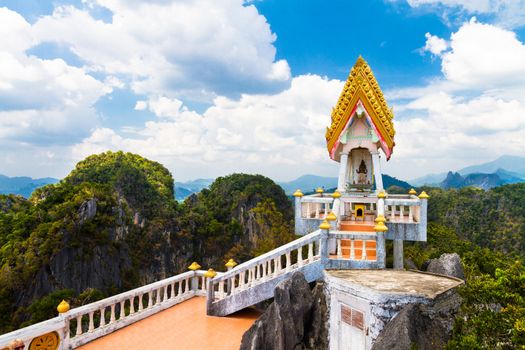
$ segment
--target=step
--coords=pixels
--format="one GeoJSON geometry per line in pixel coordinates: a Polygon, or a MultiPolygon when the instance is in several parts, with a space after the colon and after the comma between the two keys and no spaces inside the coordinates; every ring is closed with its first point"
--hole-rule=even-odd
{"type": "Polygon", "coordinates": [[[340,223],[340,230],[342,231],[355,232],[375,232],[374,228],[375,224],[373,222],[369,223],[365,222],[354,222],[344,221],[340,223]]]}

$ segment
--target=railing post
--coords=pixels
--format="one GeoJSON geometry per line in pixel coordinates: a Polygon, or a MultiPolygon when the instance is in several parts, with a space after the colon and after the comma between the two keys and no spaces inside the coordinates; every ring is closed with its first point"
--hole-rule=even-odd
{"type": "Polygon", "coordinates": [[[57,306],[57,311],[59,312],[59,316],[63,319],[65,324],[64,329],[61,330],[59,336],[61,340],[60,342],[59,349],[62,350],[69,349],[70,337],[70,317],[67,316],[67,312],[71,309],[69,305],[65,300],[61,300],[63,301],[57,306]]]}
{"type": "MultiPolygon", "coordinates": [[[[233,259],[229,259],[229,260],[225,265],[225,266],[227,269],[227,271],[231,271],[237,264],[233,259]]],[[[227,281],[227,295],[231,294],[232,290],[232,278],[229,278],[227,281]]]]}
{"type": "Polygon", "coordinates": [[[207,297],[206,304],[207,302],[207,314],[210,315],[212,311],[212,305],[214,301],[215,295],[214,285],[212,280],[217,274],[214,270],[210,268],[204,275],[206,281],[207,297]]]}
{"type": "Polygon", "coordinates": [[[376,236],[376,260],[379,268],[386,268],[386,252],[385,233],[387,228],[384,224],[385,220],[385,199],[386,195],[383,191],[378,194],[377,209],[377,218],[374,220],[379,224],[375,226],[376,236]]]}
{"type": "MultiPolygon", "coordinates": [[[[302,205],[301,201],[303,194],[300,189],[298,189],[294,192],[295,202],[295,232],[298,233],[300,232],[300,227],[302,223],[302,205]]],[[[309,204],[308,206],[308,211],[309,209],[309,204]]]]}
{"type": "Polygon", "coordinates": [[[330,225],[327,220],[324,220],[319,227],[321,231],[320,240],[320,250],[321,256],[320,258],[322,267],[327,269],[329,262],[328,242],[328,238],[330,227],[330,225]]]}
{"type": "Polygon", "coordinates": [[[191,279],[191,289],[195,294],[198,290],[198,277],[196,273],[196,270],[200,269],[201,267],[197,262],[193,262],[188,268],[190,270],[194,272],[193,276],[191,279]]]}
{"type": "Polygon", "coordinates": [[[420,195],[418,197],[420,200],[421,205],[420,206],[419,222],[420,238],[421,240],[426,241],[427,239],[427,214],[428,198],[429,198],[428,194],[424,191],[422,191],[420,195]]]}

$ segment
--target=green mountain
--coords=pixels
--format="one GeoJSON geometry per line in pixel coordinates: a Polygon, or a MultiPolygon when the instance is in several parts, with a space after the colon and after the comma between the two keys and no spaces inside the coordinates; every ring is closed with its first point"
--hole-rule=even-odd
{"type": "Polygon", "coordinates": [[[160,164],[134,154],[119,152],[108,152],[91,156],[80,162],[68,176],[58,183],[45,186],[36,190],[28,200],[16,195],[0,195],[0,333],[55,316],[57,303],[63,298],[69,298],[74,306],[139,286],[182,272],[194,259],[205,267],[221,268],[228,258],[245,260],[294,238],[291,223],[291,204],[280,187],[267,178],[253,175],[237,174],[218,179],[206,190],[180,204],[174,198],[173,179],[169,171],[160,164]]]}

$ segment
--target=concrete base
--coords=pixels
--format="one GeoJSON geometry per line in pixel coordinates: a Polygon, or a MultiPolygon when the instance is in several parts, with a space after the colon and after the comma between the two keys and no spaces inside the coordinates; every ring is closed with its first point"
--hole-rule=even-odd
{"type": "Polygon", "coordinates": [[[324,275],[325,285],[329,308],[329,329],[330,349],[347,349],[348,344],[361,344],[358,348],[371,349],[375,340],[389,321],[405,306],[411,304],[423,304],[431,306],[435,303],[443,306],[443,299],[457,299],[456,287],[464,282],[455,278],[419,272],[394,270],[325,270],[324,275]]]}

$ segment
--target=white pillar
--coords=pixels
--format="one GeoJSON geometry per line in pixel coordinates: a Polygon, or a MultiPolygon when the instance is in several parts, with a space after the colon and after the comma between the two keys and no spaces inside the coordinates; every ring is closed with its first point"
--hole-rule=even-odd
{"type": "Polygon", "coordinates": [[[376,192],[378,193],[382,190],[384,189],[383,186],[380,164],[379,152],[377,151],[372,153],[373,170],[376,187],[376,192]]]}
{"type": "Polygon", "coordinates": [[[347,179],[346,180],[347,175],[348,161],[348,154],[346,153],[341,153],[340,158],[340,164],[337,190],[340,192],[345,192],[347,179]]]}

